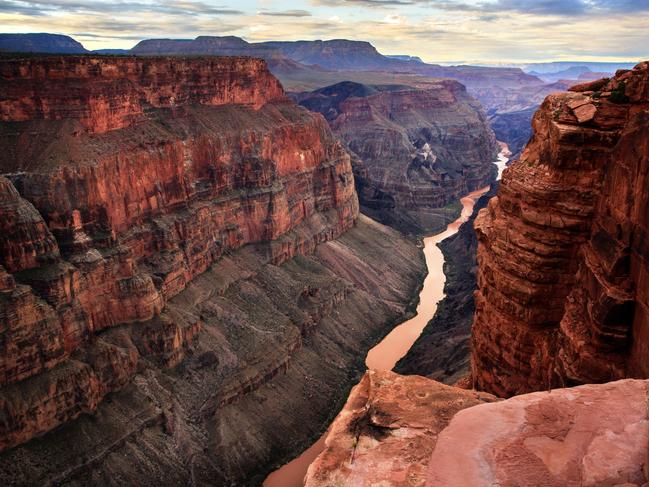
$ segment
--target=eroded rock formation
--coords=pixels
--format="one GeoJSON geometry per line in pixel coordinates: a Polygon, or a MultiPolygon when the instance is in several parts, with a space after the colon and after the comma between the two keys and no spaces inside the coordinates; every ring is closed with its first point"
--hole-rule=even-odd
{"type": "Polygon", "coordinates": [[[329,417],[330,404],[343,398],[365,348],[405,311],[421,279],[423,266],[419,251],[390,230],[364,218],[359,220],[350,159],[323,119],[289,101],[263,61],[246,58],[59,57],[6,58],[0,61],[0,134],[2,138],[0,192],[0,329],[2,348],[0,366],[0,484],[22,484],[106,482],[110,477],[141,486],[188,482],[237,483],[266,471],[321,432],[329,417]]]}
{"type": "Polygon", "coordinates": [[[369,371],[352,392],[347,403],[333,424],[323,452],[310,467],[306,479],[306,487],[328,487],[388,485],[393,486],[462,487],[468,486],[489,487],[496,485],[504,487],[537,486],[561,487],[575,485],[592,487],[611,486],[641,487],[649,480],[647,468],[647,445],[649,441],[649,416],[646,406],[649,395],[649,381],[629,380],[528,394],[501,401],[488,394],[447,386],[423,377],[397,375],[391,372],[369,371]]]}
{"type": "Polygon", "coordinates": [[[305,486],[367,486],[384,484],[393,486],[422,485],[427,475],[427,466],[437,438],[459,410],[498,399],[489,394],[455,388],[418,376],[403,376],[387,371],[369,370],[352,391],[345,406],[332,425],[326,440],[326,448],[310,466],[305,481],[305,486]]]}
{"type": "Polygon", "coordinates": [[[423,90],[400,85],[370,86],[348,81],[298,96],[299,103],[326,116],[334,131],[344,142],[352,155],[355,178],[361,206],[365,214],[408,233],[421,234],[441,229],[456,217],[453,212],[443,207],[456,202],[462,195],[489,184],[495,176],[493,162],[497,150],[494,137],[480,106],[458,82],[446,80],[423,90]]]}
{"type": "Polygon", "coordinates": [[[571,92],[549,96],[534,117],[534,136],[519,160],[505,172],[498,195],[475,221],[479,237],[477,310],[473,327],[473,376],[476,386],[502,396],[578,383],[604,382],[625,377],[648,377],[649,319],[649,249],[648,245],[649,203],[649,166],[649,63],[642,63],[630,71],[619,71],[615,77],[573,87],[571,92]]]}

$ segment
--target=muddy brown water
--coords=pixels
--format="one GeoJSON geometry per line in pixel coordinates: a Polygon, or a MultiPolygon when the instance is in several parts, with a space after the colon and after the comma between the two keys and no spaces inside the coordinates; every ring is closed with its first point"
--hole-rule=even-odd
{"type": "MultiPolygon", "coordinates": [[[[443,271],[444,256],[437,244],[443,240],[457,233],[461,225],[467,221],[472,214],[475,204],[480,197],[489,190],[488,186],[461,198],[462,210],[460,217],[448,225],[443,232],[424,238],[424,252],[428,273],[419,295],[420,299],[416,315],[395,327],[386,337],[368,352],[366,359],[366,368],[377,370],[392,370],[396,364],[408,351],[420,335],[428,322],[433,318],[439,302],[444,298],[444,288],[446,277],[443,271]]],[[[320,438],[299,456],[270,474],[264,482],[263,487],[302,487],[308,467],[324,449],[327,431],[320,438]]],[[[499,156],[495,163],[498,167],[498,180],[508,160],[505,146],[499,156]]]]}

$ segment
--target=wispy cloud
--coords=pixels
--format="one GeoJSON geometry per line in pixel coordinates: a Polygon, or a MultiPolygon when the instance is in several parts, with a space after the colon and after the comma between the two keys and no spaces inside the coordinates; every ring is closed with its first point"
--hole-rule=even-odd
{"type": "Polygon", "coordinates": [[[276,17],[295,17],[299,18],[312,16],[311,12],[304,10],[292,9],[294,10],[274,11],[261,10],[257,12],[257,15],[276,17]]]}
{"type": "Polygon", "coordinates": [[[229,8],[225,6],[214,6],[204,2],[189,0],[174,1],[166,0],[154,2],[120,1],[110,1],[102,0],[94,1],[62,0],[1,0],[0,5],[0,11],[6,12],[21,13],[29,12],[33,15],[45,15],[55,13],[91,12],[98,13],[143,13],[148,12],[165,14],[200,15],[243,15],[243,11],[229,8]]]}

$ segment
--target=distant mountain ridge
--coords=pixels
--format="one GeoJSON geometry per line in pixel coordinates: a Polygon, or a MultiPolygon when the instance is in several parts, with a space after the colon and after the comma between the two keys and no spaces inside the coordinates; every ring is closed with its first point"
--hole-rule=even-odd
{"type": "Polygon", "coordinates": [[[514,65],[529,73],[533,72],[541,74],[557,73],[575,67],[587,68],[592,71],[599,72],[608,72],[613,73],[619,69],[631,69],[638,63],[634,61],[626,62],[601,62],[579,61],[552,61],[554,62],[518,64],[514,65]]]}
{"type": "Polygon", "coordinates": [[[44,33],[35,33],[31,34],[0,34],[0,51],[16,52],[55,53],[66,54],[82,54],[90,52],[82,44],[70,37],[65,35],[44,33]]]}
{"type": "MultiPolygon", "coordinates": [[[[236,36],[200,36],[194,39],[148,39],[140,42],[127,52],[101,49],[100,53],[115,54],[156,55],[242,55],[261,58],[267,61],[271,70],[278,76],[317,77],[317,72],[323,69],[334,71],[376,71],[417,75],[438,78],[450,78],[458,80],[469,87],[487,84],[501,86],[520,86],[543,83],[537,78],[525,73],[519,68],[497,68],[473,66],[444,66],[424,63],[414,58],[392,57],[384,56],[369,42],[340,39],[327,40],[250,43],[236,36]]],[[[72,49],[83,49],[75,53],[90,52],[70,37],[47,34],[39,34],[38,44],[32,39],[34,34],[13,34],[6,40],[4,50],[14,51],[70,53],[72,49]]]]}

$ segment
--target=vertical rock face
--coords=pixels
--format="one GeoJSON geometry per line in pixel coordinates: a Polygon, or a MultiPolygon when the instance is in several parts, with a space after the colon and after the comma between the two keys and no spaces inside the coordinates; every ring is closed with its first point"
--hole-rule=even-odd
{"type": "Polygon", "coordinates": [[[495,139],[479,104],[467,94],[466,89],[459,82],[447,80],[425,89],[415,89],[400,85],[374,86],[345,82],[298,96],[299,102],[310,109],[324,114],[336,134],[344,141],[352,156],[359,199],[365,213],[380,221],[406,232],[424,233],[448,223],[442,207],[456,201],[461,195],[489,184],[494,175],[495,139]]]}
{"type": "Polygon", "coordinates": [[[642,63],[630,71],[619,71],[614,78],[572,87],[572,92],[548,96],[534,118],[534,136],[519,160],[506,171],[498,194],[475,221],[479,239],[477,308],[473,328],[473,376],[476,386],[502,396],[570,384],[603,382],[628,376],[649,377],[647,362],[649,343],[649,256],[647,242],[649,215],[648,168],[649,142],[649,63],[642,63]]]}
{"type": "Polygon", "coordinates": [[[235,57],[225,58],[182,59],[162,58],[158,60],[134,58],[59,57],[35,58],[18,62],[0,62],[0,73],[4,95],[0,102],[0,120],[6,122],[72,119],[76,120],[90,133],[101,133],[122,128],[145,119],[144,109],[171,108],[190,104],[216,106],[236,103],[258,108],[269,102],[279,100],[284,96],[281,85],[268,71],[263,61],[235,57]]]}
{"type": "Polygon", "coordinates": [[[0,450],[22,443],[95,408],[106,394],[130,382],[143,356],[167,366],[177,365],[201,328],[201,316],[178,318],[163,312],[167,303],[222,256],[252,242],[260,245],[267,261],[277,265],[299,254],[311,253],[317,244],[334,238],[353,226],[359,212],[349,157],[334,138],[324,120],[287,100],[277,80],[268,72],[263,61],[243,58],[169,59],[77,57],[56,57],[0,60],[0,135],[3,142],[0,157],[0,197],[0,409],[4,414],[0,427],[0,450]]]}

